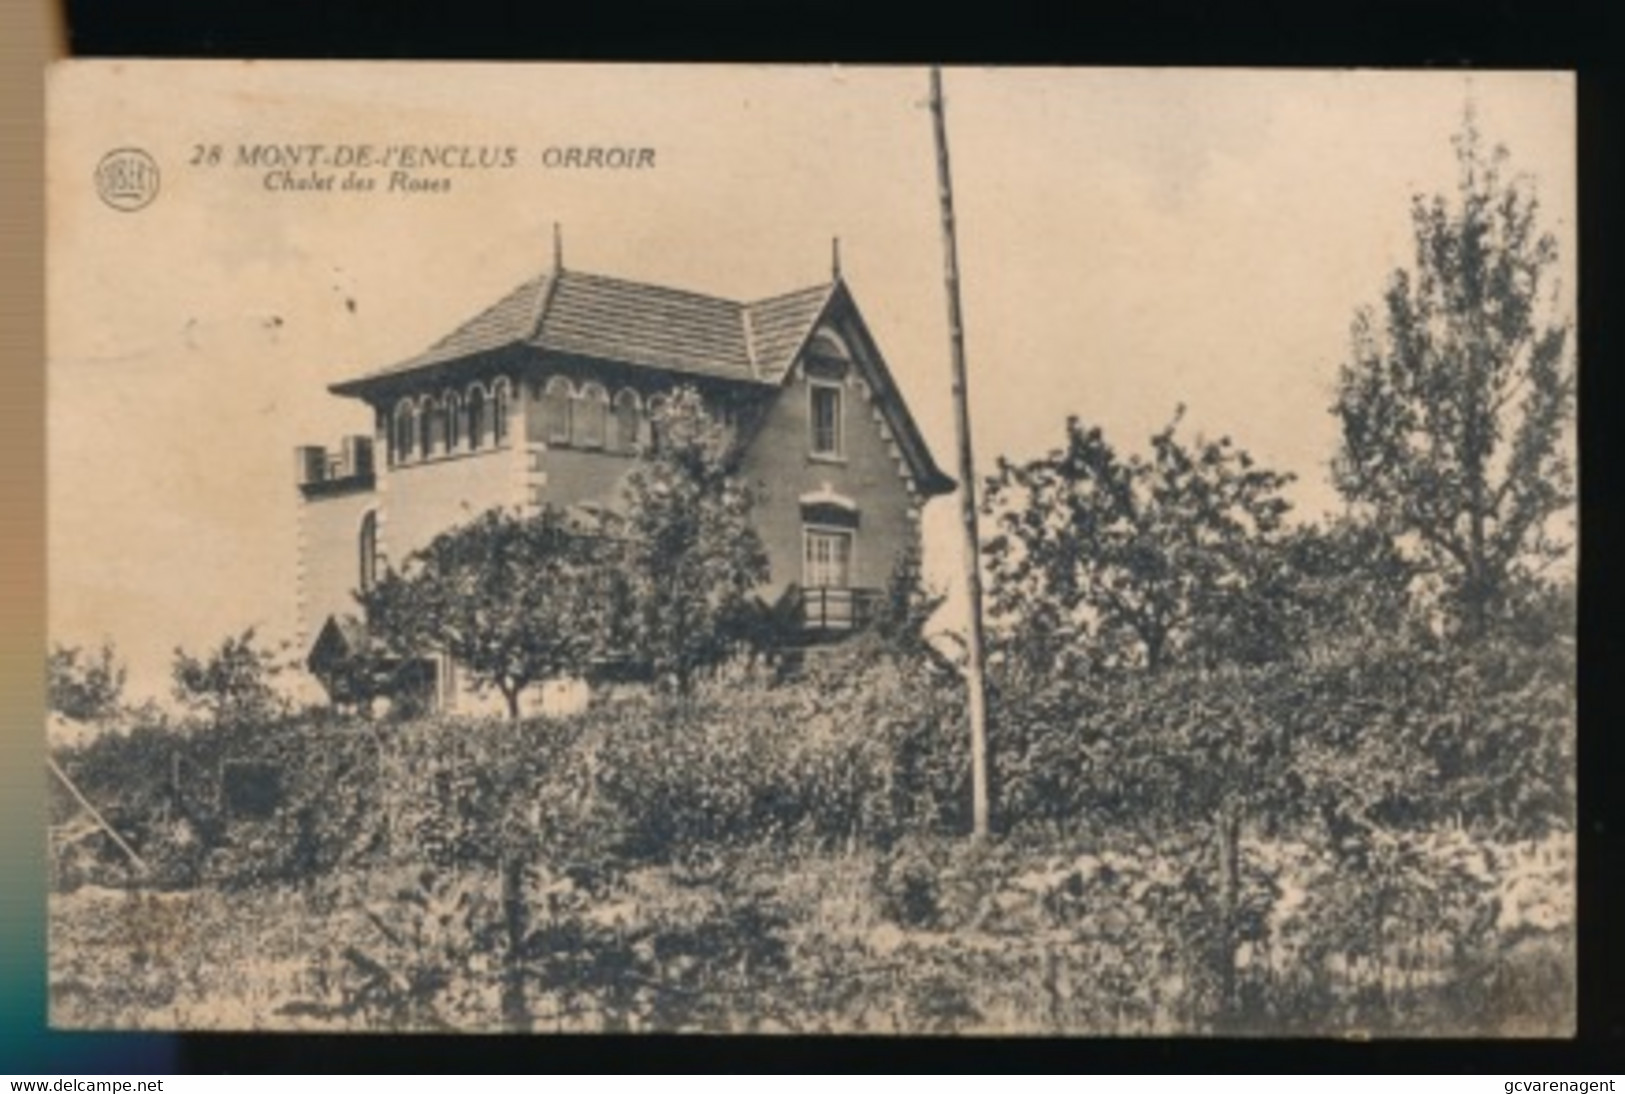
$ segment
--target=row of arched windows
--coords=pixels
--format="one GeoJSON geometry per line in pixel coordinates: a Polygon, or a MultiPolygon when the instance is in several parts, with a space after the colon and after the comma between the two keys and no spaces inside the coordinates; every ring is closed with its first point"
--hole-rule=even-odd
{"type": "Polygon", "coordinates": [[[396,404],[389,434],[389,457],[392,464],[462,451],[474,451],[490,445],[499,446],[507,442],[509,429],[510,387],[507,378],[498,378],[489,387],[476,380],[463,393],[454,389],[437,396],[404,397],[396,404]]]}
{"type": "Polygon", "coordinates": [[[607,389],[597,381],[588,381],[577,387],[564,376],[554,376],[533,392],[540,408],[540,439],[551,445],[634,453],[651,441],[649,421],[657,416],[665,400],[663,395],[652,396],[646,404],[637,392],[628,388],[620,389],[612,399],[607,389]]]}
{"type": "MultiPolygon", "coordinates": [[[[597,380],[577,385],[557,374],[530,390],[534,403],[528,437],[551,445],[633,454],[660,441],[651,424],[658,421],[668,396],[659,393],[646,399],[632,388],[622,388],[613,395],[597,380]]],[[[449,389],[438,395],[407,396],[398,401],[389,422],[388,454],[391,465],[505,444],[509,438],[509,420],[512,392],[508,379],[498,378],[488,386],[476,381],[463,390],[449,389]]]]}

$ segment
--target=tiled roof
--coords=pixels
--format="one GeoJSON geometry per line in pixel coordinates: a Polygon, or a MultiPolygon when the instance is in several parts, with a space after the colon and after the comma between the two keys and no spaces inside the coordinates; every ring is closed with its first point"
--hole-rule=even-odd
{"type": "Polygon", "coordinates": [[[751,303],[592,274],[564,271],[532,278],[421,353],[399,363],[333,386],[339,394],[357,394],[373,382],[514,345],[527,345],[580,356],[709,377],[773,383],[781,380],[831,293],[832,285],[821,285],[751,303]]]}
{"type": "MultiPolygon", "coordinates": [[[[692,375],[767,385],[780,385],[819,318],[837,297],[849,308],[850,298],[839,280],[751,302],[740,302],[686,291],[590,274],[561,271],[529,280],[418,355],[384,369],[330,386],[330,390],[341,395],[364,395],[394,378],[509,347],[529,346],[559,353],[692,375]]],[[[875,363],[900,442],[923,488],[930,494],[951,491],[954,482],[938,469],[878,355],[875,363]]]]}
{"type": "Polygon", "coordinates": [[[832,285],[819,285],[745,305],[744,316],[749,333],[754,360],[761,378],[776,381],[788,370],[831,294],[832,285]]]}
{"type": "Polygon", "coordinates": [[[545,275],[529,280],[416,356],[392,366],[368,374],[364,379],[409,372],[421,367],[452,361],[526,340],[535,329],[548,279],[545,275]]]}
{"type": "Polygon", "coordinates": [[[566,272],[561,274],[533,342],[542,348],[606,360],[749,381],[756,378],[745,339],[740,304],[699,294],[599,276],[566,272]]]}
{"type": "Polygon", "coordinates": [[[369,644],[368,633],[364,623],[349,615],[329,615],[313,641],[306,663],[312,670],[319,670],[325,666],[336,664],[366,650],[369,644]]]}

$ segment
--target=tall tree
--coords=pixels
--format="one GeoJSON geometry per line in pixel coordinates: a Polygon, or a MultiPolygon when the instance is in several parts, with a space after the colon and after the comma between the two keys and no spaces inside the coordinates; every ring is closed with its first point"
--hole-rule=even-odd
{"type": "Polygon", "coordinates": [[[556,508],[547,507],[532,517],[495,509],[441,535],[407,558],[401,571],[387,573],[361,598],[370,631],[402,658],[449,654],[478,689],[493,687],[503,696],[510,718],[519,718],[521,694],[531,685],[555,676],[584,673],[603,650],[613,598],[603,540],[556,508]]]}
{"type": "Polygon", "coordinates": [[[71,718],[80,721],[96,721],[114,715],[120,708],[127,672],[110,641],[105,641],[95,655],[79,647],[54,644],[47,661],[48,708],[71,718]]]}
{"type": "Polygon", "coordinates": [[[217,725],[229,723],[250,723],[274,717],[283,712],[285,704],[271,683],[281,670],[274,653],[260,645],[255,628],[250,627],[239,635],[226,637],[218,647],[198,657],[177,646],[172,664],[173,691],[176,698],[195,710],[205,714],[217,725]]]}
{"type": "Polygon", "coordinates": [[[995,616],[1019,632],[1032,624],[1045,651],[1087,648],[1096,662],[1144,667],[1154,673],[1189,654],[1198,659],[1259,659],[1278,643],[1262,592],[1274,577],[1267,549],[1279,541],[1289,504],[1281,494],[1291,477],[1261,468],[1229,439],[1185,441],[1177,435],[1182,408],[1171,423],[1152,438],[1150,458],[1118,455],[1098,429],[1069,418],[1065,446],[1021,466],[1002,459],[985,492],[985,509],[994,515],[997,533],[986,543],[995,616]]]}
{"type": "Polygon", "coordinates": [[[1280,555],[1279,588],[1281,603],[1293,616],[1288,625],[1296,652],[1311,659],[1335,659],[1365,649],[1417,636],[1412,632],[1419,622],[1414,603],[1415,567],[1379,529],[1369,523],[1343,517],[1296,526],[1286,535],[1280,555]]]}
{"type": "Polygon", "coordinates": [[[624,639],[633,657],[658,678],[670,680],[686,693],[697,670],[720,661],[753,636],[751,628],[759,617],[755,593],[770,578],[766,551],[750,519],[756,491],[734,472],[734,432],[712,414],[694,388],[676,390],[656,414],[652,429],[657,440],[626,480],[626,515],[621,527],[625,614],[624,639]]]}
{"type": "Polygon", "coordinates": [[[1353,323],[1351,356],[1341,370],[1334,412],[1341,421],[1342,444],[1334,464],[1335,485],[1432,572],[1448,618],[1470,638],[1515,608],[1522,595],[1570,546],[1554,534],[1555,519],[1575,501],[1568,433],[1575,393],[1567,320],[1556,316],[1557,241],[1537,228],[1538,201],[1528,178],[1509,175],[1506,149],[1484,150],[1471,113],[1455,139],[1460,178],[1455,197],[1417,195],[1413,200],[1414,268],[1392,274],[1380,309],[1362,309],[1353,323]]]}

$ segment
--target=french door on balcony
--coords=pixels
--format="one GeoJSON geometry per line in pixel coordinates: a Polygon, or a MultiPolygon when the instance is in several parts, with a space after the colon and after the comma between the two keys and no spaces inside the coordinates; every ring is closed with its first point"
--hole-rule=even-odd
{"type": "Polygon", "coordinates": [[[808,588],[849,588],[851,584],[851,565],[853,534],[847,530],[807,527],[804,532],[804,562],[803,585],[808,588]]]}
{"type": "Polygon", "coordinates": [[[810,632],[826,633],[850,631],[858,625],[856,596],[851,586],[851,568],[854,540],[853,531],[833,528],[805,527],[804,533],[803,587],[801,591],[801,625],[810,632]]]}

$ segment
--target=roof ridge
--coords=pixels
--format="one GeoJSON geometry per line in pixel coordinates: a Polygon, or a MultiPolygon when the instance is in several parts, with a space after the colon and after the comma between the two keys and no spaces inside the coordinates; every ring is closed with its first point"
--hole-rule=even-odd
{"type": "Polygon", "coordinates": [[[543,326],[552,301],[556,294],[557,287],[564,274],[562,267],[549,274],[539,275],[541,282],[538,292],[538,298],[525,340],[533,342],[542,336],[543,326]]]}

